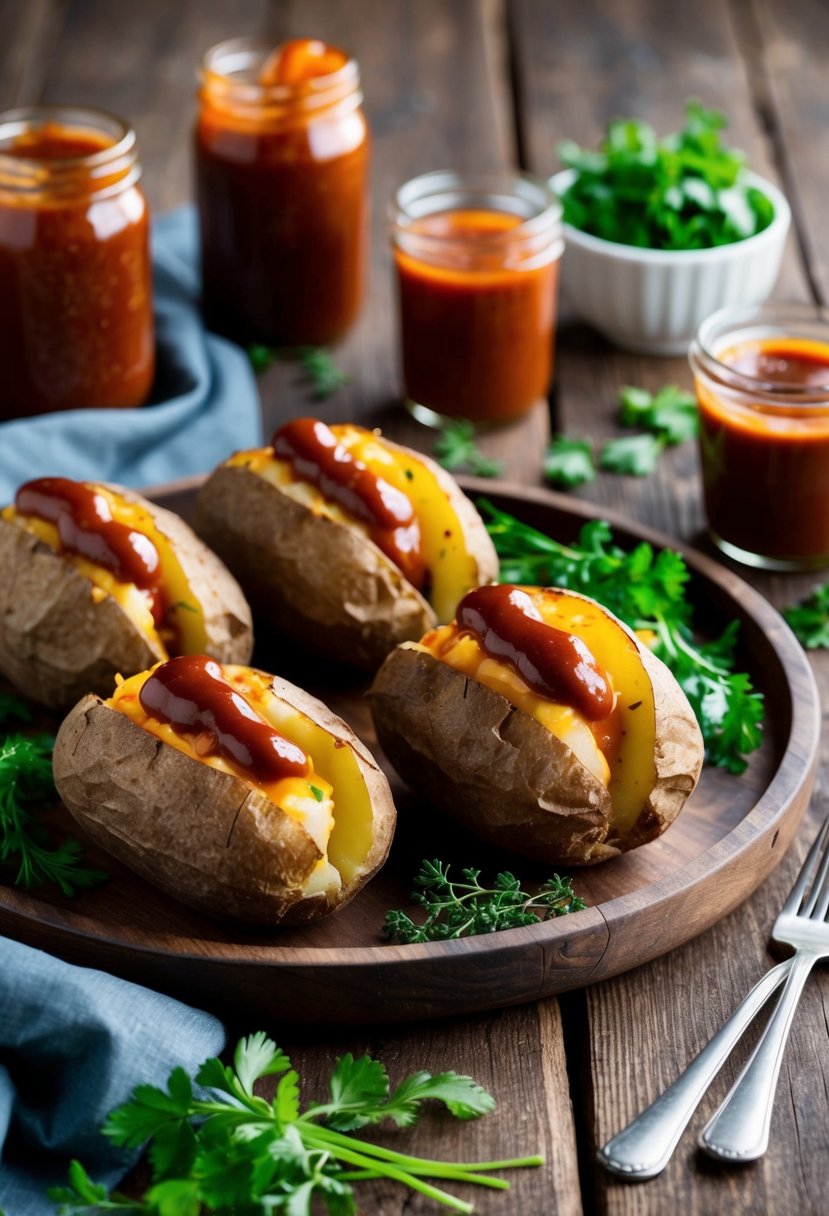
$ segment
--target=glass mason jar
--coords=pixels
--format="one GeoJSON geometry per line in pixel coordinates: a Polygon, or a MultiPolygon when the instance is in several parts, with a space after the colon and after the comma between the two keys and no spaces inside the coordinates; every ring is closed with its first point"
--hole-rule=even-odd
{"type": "Polygon", "coordinates": [[[411,180],[397,192],[391,209],[391,237],[397,276],[403,378],[407,406],[422,422],[436,426],[445,417],[462,417],[478,423],[496,423],[518,418],[547,393],[551,378],[559,258],[563,249],[560,204],[545,182],[527,176],[467,175],[436,171],[411,180]]]}
{"type": "Polygon", "coordinates": [[[829,564],[829,313],[808,305],[733,306],[719,311],[701,324],[689,353],[700,411],[700,448],[705,506],[712,538],[727,555],[752,566],[782,570],[817,568],[829,564]]]}
{"type": "Polygon", "coordinates": [[[135,132],[119,118],[89,108],[35,107],[0,113],[0,419],[75,408],[136,406],[144,403],[152,384],[155,359],[148,207],[138,184],[140,173],[135,132]]]}
{"type": "Polygon", "coordinates": [[[342,336],[356,319],[363,296],[367,247],[369,134],[363,111],[358,65],[337,49],[305,40],[273,47],[242,37],[218,45],[206,54],[201,70],[200,109],[196,130],[196,182],[200,220],[204,311],[207,325],[240,341],[256,340],[287,346],[328,343],[342,336]],[[323,48],[321,54],[302,59],[299,71],[288,68],[309,47],[323,48]]]}

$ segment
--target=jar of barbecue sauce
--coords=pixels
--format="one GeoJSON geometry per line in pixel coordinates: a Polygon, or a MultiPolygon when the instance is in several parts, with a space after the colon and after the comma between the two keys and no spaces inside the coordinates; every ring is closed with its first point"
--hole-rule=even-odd
{"type": "Polygon", "coordinates": [[[145,401],[152,383],[155,360],[148,208],[138,184],[140,172],[134,131],[118,118],[96,110],[64,107],[41,107],[0,113],[0,419],[75,408],[137,406],[145,401]]]}
{"type": "Polygon", "coordinates": [[[705,505],[712,539],[727,555],[752,566],[778,570],[811,569],[829,565],[829,313],[809,306],[769,305],[728,308],[714,314],[702,324],[689,352],[700,412],[700,445],[705,505]]]}
{"type": "Polygon", "coordinates": [[[358,65],[343,52],[317,40],[296,40],[273,47],[248,39],[233,39],[208,51],[201,69],[200,109],[196,132],[196,179],[200,221],[204,312],[207,325],[239,341],[259,341],[288,346],[325,344],[341,337],[356,319],[363,295],[367,246],[369,133],[363,112],[358,65]]]}
{"type": "Polygon", "coordinates": [[[407,408],[423,423],[438,426],[443,418],[460,417],[479,423],[503,423],[520,417],[547,393],[551,377],[559,257],[563,249],[560,205],[546,183],[527,176],[479,176],[437,171],[412,180],[399,189],[392,204],[392,242],[397,278],[403,378],[407,408]]]}

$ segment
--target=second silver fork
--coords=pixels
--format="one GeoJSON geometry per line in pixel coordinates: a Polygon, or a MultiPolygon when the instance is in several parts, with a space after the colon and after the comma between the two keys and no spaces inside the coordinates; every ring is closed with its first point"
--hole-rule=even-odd
{"type": "Polygon", "coordinates": [[[800,878],[776,920],[772,932],[772,939],[795,947],[795,953],[782,994],[755,1049],[725,1100],[700,1135],[699,1145],[712,1156],[729,1161],[751,1161],[763,1155],[768,1145],[772,1108],[784,1051],[796,1006],[809,973],[818,960],[829,957],[829,849],[829,822],[827,818],[814,844],[800,878]]]}

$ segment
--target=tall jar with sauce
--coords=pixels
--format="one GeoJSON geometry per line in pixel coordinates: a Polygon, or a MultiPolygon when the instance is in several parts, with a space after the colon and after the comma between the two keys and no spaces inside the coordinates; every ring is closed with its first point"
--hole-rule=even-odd
{"type": "Polygon", "coordinates": [[[700,450],[706,511],[713,540],[728,555],[751,566],[780,570],[810,569],[829,565],[829,313],[809,306],[767,305],[723,309],[707,319],[700,327],[689,354],[700,411],[700,450]]]}
{"type": "Polygon", "coordinates": [[[411,180],[397,192],[392,207],[392,243],[397,274],[403,377],[407,407],[426,425],[438,425],[444,417],[461,417],[480,423],[503,423],[520,417],[547,393],[551,377],[559,259],[563,249],[560,205],[546,183],[528,176],[478,176],[436,171],[411,180]]]}
{"type": "Polygon", "coordinates": [[[155,358],[148,207],[138,184],[140,173],[135,132],[120,119],[97,110],[63,107],[40,107],[0,113],[0,419],[75,408],[139,406],[146,400],[153,380],[155,358]]]}
{"type": "Polygon", "coordinates": [[[238,340],[255,340],[288,346],[325,344],[341,337],[355,321],[363,296],[367,245],[369,134],[363,111],[358,65],[342,51],[316,40],[297,40],[275,47],[242,38],[222,43],[206,53],[201,72],[200,109],[196,132],[196,178],[200,220],[204,311],[207,325],[238,340]]]}

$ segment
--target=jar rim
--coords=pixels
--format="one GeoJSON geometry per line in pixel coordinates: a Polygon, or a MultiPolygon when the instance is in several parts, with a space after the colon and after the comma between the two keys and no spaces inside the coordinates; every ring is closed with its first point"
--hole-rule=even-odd
{"type": "MultiPolygon", "coordinates": [[[[450,170],[436,170],[409,179],[394,192],[390,210],[392,224],[401,229],[428,216],[451,210],[471,207],[520,215],[520,223],[498,235],[505,241],[514,241],[517,236],[538,234],[554,225],[560,230],[563,208],[545,179],[530,174],[505,172],[463,173],[450,170]],[[523,203],[533,208],[532,214],[523,214],[509,203],[523,203]],[[466,195],[467,202],[460,201],[466,195]]],[[[458,238],[452,234],[430,233],[428,239],[437,248],[450,244],[458,238]]],[[[488,235],[484,242],[490,246],[495,243],[495,238],[488,235]]]]}
{"type": "Polygon", "coordinates": [[[825,384],[785,384],[769,381],[737,369],[720,358],[723,351],[740,344],[771,339],[800,339],[826,343],[829,366],[829,309],[816,304],[782,303],[729,305],[716,311],[701,322],[690,345],[688,357],[693,373],[703,372],[722,386],[759,397],[764,408],[785,407],[800,404],[829,404],[829,378],[825,384]],[[814,337],[806,332],[810,326],[815,330],[814,337]]]}
{"type": "Polygon", "coordinates": [[[313,104],[322,104],[332,94],[346,93],[359,88],[360,78],[359,67],[356,60],[338,47],[332,47],[347,57],[344,64],[335,71],[312,77],[298,85],[274,84],[262,84],[254,80],[237,80],[232,70],[221,70],[217,63],[224,57],[239,60],[255,56],[268,57],[279,44],[254,36],[241,36],[225,40],[210,47],[203,55],[198,73],[201,84],[208,85],[212,79],[233,92],[234,101],[261,104],[263,100],[279,105],[294,102],[299,98],[306,99],[313,104]]]}
{"type": "Polygon", "coordinates": [[[135,131],[126,121],[108,111],[93,106],[50,105],[22,107],[0,112],[0,162],[7,167],[11,161],[17,166],[32,169],[46,166],[56,171],[70,171],[83,167],[94,169],[100,166],[109,167],[114,161],[135,153],[137,140],[135,131]],[[113,143],[93,153],[48,159],[7,154],[2,147],[3,141],[27,131],[51,124],[70,128],[99,130],[109,127],[105,133],[113,135],[113,143]]]}

